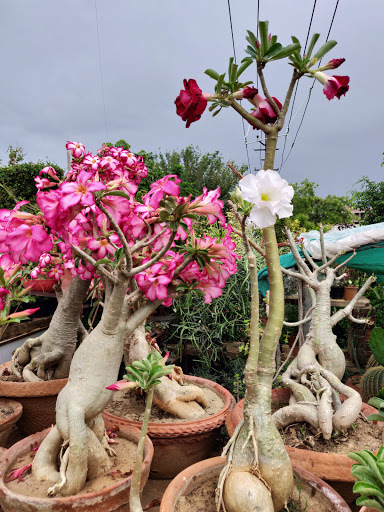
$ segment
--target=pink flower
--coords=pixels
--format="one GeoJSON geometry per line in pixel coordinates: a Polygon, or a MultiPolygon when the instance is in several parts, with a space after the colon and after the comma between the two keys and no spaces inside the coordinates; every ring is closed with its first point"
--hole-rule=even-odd
{"type": "Polygon", "coordinates": [[[34,268],[30,273],[31,280],[32,279],[38,279],[38,277],[41,272],[40,268],[38,267],[34,268]]]}
{"type": "Polygon", "coordinates": [[[339,58],[341,59],[333,59],[329,61],[326,65],[322,66],[319,69],[322,71],[331,69],[335,69],[337,68],[345,62],[345,59],[343,58],[339,58]]]}
{"type": "Polygon", "coordinates": [[[60,264],[56,264],[48,273],[48,277],[57,281],[59,281],[64,273],[64,271],[61,265],[60,264]]]}
{"type": "Polygon", "coordinates": [[[138,385],[136,382],[119,381],[105,388],[106,389],[114,391],[117,391],[123,389],[134,389],[139,386],[138,385]]]}
{"type": "Polygon", "coordinates": [[[73,142],[67,141],[66,148],[67,150],[71,151],[72,155],[76,158],[79,158],[83,156],[85,152],[85,148],[84,145],[78,142],[73,142]]]}
{"type": "Polygon", "coordinates": [[[10,293],[9,290],[4,289],[6,288],[1,287],[0,290],[0,310],[1,312],[4,308],[5,306],[4,298],[10,293]]]}
{"type": "MultiPolygon", "coordinates": [[[[277,114],[275,112],[273,108],[268,101],[259,94],[257,94],[253,97],[252,101],[258,108],[250,114],[265,124],[271,123],[275,122],[277,118],[277,114]]],[[[282,105],[277,98],[273,97],[273,99],[278,107],[281,111],[282,105]]]]}
{"type": "Polygon", "coordinates": [[[33,308],[31,309],[27,309],[23,311],[13,313],[9,315],[8,315],[7,319],[11,319],[27,317],[33,314],[41,308],[33,308]]]}
{"type": "Polygon", "coordinates": [[[115,250],[108,240],[104,238],[100,238],[102,239],[93,239],[89,240],[87,245],[89,249],[93,251],[97,251],[96,256],[98,257],[95,259],[101,259],[105,257],[107,253],[114,254],[115,250]]]}
{"type": "Polygon", "coordinates": [[[341,96],[346,94],[349,89],[349,76],[333,76],[331,77],[322,72],[318,71],[312,75],[319,81],[324,85],[323,91],[329,101],[336,96],[339,100],[341,96]]]}
{"type": "Polygon", "coordinates": [[[36,186],[39,190],[51,187],[57,184],[50,182],[48,178],[41,178],[38,176],[37,175],[34,179],[35,183],[36,181],[36,186]]]}
{"type": "Polygon", "coordinates": [[[168,175],[163,178],[155,182],[150,185],[150,190],[143,198],[144,202],[148,197],[148,203],[154,208],[159,208],[159,203],[163,198],[165,194],[168,195],[177,196],[180,192],[180,188],[177,184],[182,181],[176,175],[168,175]],[[174,181],[171,179],[174,178],[174,181]]]}
{"type": "Polygon", "coordinates": [[[199,120],[207,105],[207,99],[203,96],[202,91],[198,86],[195,80],[193,79],[188,80],[184,79],[184,90],[180,90],[180,95],[175,99],[176,109],[176,113],[181,117],[183,121],[186,121],[186,128],[188,128],[192,122],[199,120]]]}
{"type": "Polygon", "coordinates": [[[46,266],[50,264],[52,257],[51,255],[47,253],[43,253],[40,257],[39,261],[39,265],[41,268],[45,268],[46,266]]]}
{"type": "Polygon", "coordinates": [[[100,163],[100,158],[89,153],[84,157],[84,158],[82,162],[84,165],[89,166],[92,170],[93,171],[97,171],[99,167],[100,163]]]}
{"type": "Polygon", "coordinates": [[[28,261],[38,261],[43,252],[50,252],[53,248],[53,241],[52,236],[47,233],[43,226],[39,225],[32,225],[22,224],[11,232],[6,239],[6,243],[8,246],[14,262],[28,263],[28,261]]]}
{"type": "Polygon", "coordinates": [[[59,189],[62,194],[60,201],[60,205],[65,211],[76,206],[78,210],[83,207],[90,206],[95,204],[93,192],[105,189],[106,188],[104,184],[100,182],[88,182],[89,178],[89,174],[83,170],[77,177],[77,181],[69,183],[63,183],[59,189]]]}
{"type": "MultiPolygon", "coordinates": [[[[145,294],[146,298],[153,301],[153,300],[160,299],[165,300],[167,297],[167,285],[172,281],[172,277],[174,272],[174,268],[168,268],[164,273],[163,268],[163,263],[155,263],[154,265],[136,275],[135,278],[140,288],[145,294]]],[[[150,260],[148,258],[143,260],[143,264],[150,260]]]]}
{"type": "Polygon", "coordinates": [[[40,176],[44,173],[48,174],[50,177],[57,181],[60,181],[54,168],[50,166],[47,166],[40,170],[39,175],[40,176]]]}
{"type": "Polygon", "coordinates": [[[6,478],[6,482],[10,482],[16,479],[18,479],[18,481],[24,481],[22,477],[25,474],[31,470],[32,466],[32,464],[31,463],[19,468],[14,470],[10,472],[6,478]]]}
{"type": "Polygon", "coordinates": [[[203,190],[203,194],[198,197],[192,202],[190,204],[187,209],[187,213],[195,213],[199,215],[206,215],[209,225],[219,220],[224,226],[226,223],[226,219],[222,212],[223,202],[219,200],[220,194],[220,187],[214,190],[207,191],[207,190],[204,186],[203,190]]]}

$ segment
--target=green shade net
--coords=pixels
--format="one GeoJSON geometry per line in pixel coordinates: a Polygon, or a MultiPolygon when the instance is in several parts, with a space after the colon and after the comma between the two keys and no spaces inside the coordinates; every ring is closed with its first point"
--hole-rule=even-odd
{"type": "MultiPolygon", "coordinates": [[[[362,271],[368,274],[374,274],[377,278],[377,282],[384,282],[384,242],[382,241],[377,243],[364,245],[355,249],[357,254],[346,264],[346,267],[362,271]]],[[[269,289],[268,271],[266,267],[258,272],[259,291],[264,297],[269,289]]],[[[291,253],[280,256],[280,265],[284,268],[290,268],[296,266],[295,260],[292,253],[291,253]]],[[[348,252],[339,257],[335,263],[340,264],[349,258],[352,254],[352,252],[348,252]]],[[[299,250],[301,256],[304,254],[299,250]]]]}

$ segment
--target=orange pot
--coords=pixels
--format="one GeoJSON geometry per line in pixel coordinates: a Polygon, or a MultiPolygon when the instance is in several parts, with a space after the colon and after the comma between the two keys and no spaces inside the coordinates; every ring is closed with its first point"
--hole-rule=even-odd
{"type": "MultiPolygon", "coordinates": [[[[1,391],[1,396],[14,399],[21,403],[23,408],[23,412],[18,423],[18,426],[24,435],[30,435],[43,430],[56,423],[56,402],[57,396],[61,390],[66,384],[68,379],[57,379],[55,380],[36,382],[22,382],[0,381],[1,391]]],[[[10,369],[11,363],[8,362],[0,365],[0,375],[6,368],[10,369]]]]}
{"type": "MultiPolygon", "coordinates": [[[[287,451],[292,463],[300,464],[302,468],[313,473],[313,474],[329,483],[345,500],[349,504],[355,503],[356,496],[352,490],[355,480],[351,473],[351,468],[354,461],[346,455],[331,453],[324,453],[290,447],[286,447],[287,451]]],[[[244,399],[237,403],[233,410],[227,416],[226,422],[227,431],[231,437],[236,427],[243,417],[244,399]]],[[[290,392],[289,388],[278,388],[272,390],[272,401],[275,405],[282,406],[287,405],[289,400],[290,392]]],[[[378,412],[372,407],[364,403],[361,410],[365,416],[378,412]]],[[[381,424],[384,434],[384,423],[381,424]]]]}
{"type": "MultiPolygon", "coordinates": [[[[178,423],[161,423],[149,422],[148,427],[148,435],[153,442],[155,451],[151,469],[151,479],[167,479],[175,477],[182,470],[198,461],[205,459],[211,455],[217,431],[223,424],[228,413],[235,406],[235,400],[230,392],[218,384],[206,379],[185,375],[186,382],[210,388],[218,393],[224,400],[223,408],[217,413],[209,417],[190,421],[182,421],[178,423]]],[[[104,420],[119,426],[129,426],[140,429],[142,423],[114,415],[106,411],[103,411],[104,420]]]]}
{"type": "MultiPolygon", "coordinates": [[[[69,512],[75,510],[83,512],[122,512],[128,510],[129,492],[133,474],[114,483],[100,491],[66,497],[42,498],[29,497],[12,491],[5,485],[4,479],[12,465],[19,456],[29,452],[43,441],[50,429],[46,429],[42,432],[35,434],[24,439],[15,444],[0,457],[0,504],[4,512],[69,512]]],[[[150,439],[146,436],[141,482],[140,486],[142,490],[148,478],[150,466],[153,454],[153,446],[150,439]]],[[[141,433],[135,429],[123,429],[116,434],[137,444],[141,433]]]]}
{"type": "Polygon", "coordinates": [[[348,300],[350,301],[357,293],[359,289],[359,287],[355,286],[347,286],[345,287],[344,288],[344,300],[348,300]]]}
{"type": "Polygon", "coordinates": [[[13,409],[13,413],[9,415],[5,418],[0,420],[0,447],[4,447],[13,426],[17,422],[20,417],[22,413],[23,408],[21,404],[15,400],[11,400],[4,398],[0,398],[0,408],[3,406],[8,406],[13,409]]]}
{"type": "Polygon", "coordinates": [[[54,291],[54,287],[57,283],[58,282],[54,279],[31,279],[27,280],[23,280],[23,286],[24,288],[31,287],[31,290],[36,291],[49,293],[53,293],[54,291]]]}
{"type": "MultiPolygon", "coordinates": [[[[222,457],[215,457],[197,463],[187,468],[173,479],[167,488],[163,496],[160,507],[160,512],[174,512],[177,502],[179,498],[186,495],[199,486],[208,479],[219,476],[225,461],[222,457]]],[[[299,479],[303,489],[307,491],[310,496],[319,499],[319,504],[326,505],[334,512],[351,512],[349,507],[338,493],[325,482],[309,472],[303,469],[300,464],[293,462],[293,470],[299,479]]]]}

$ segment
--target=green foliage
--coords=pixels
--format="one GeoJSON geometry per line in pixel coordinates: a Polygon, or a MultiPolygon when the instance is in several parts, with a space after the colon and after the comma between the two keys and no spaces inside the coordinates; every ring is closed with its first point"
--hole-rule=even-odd
{"type": "Polygon", "coordinates": [[[140,388],[146,392],[152,387],[160,383],[160,379],[164,376],[172,373],[174,365],[169,365],[165,367],[163,361],[163,357],[159,352],[155,351],[150,353],[147,358],[140,361],[133,362],[133,364],[126,367],[127,375],[124,375],[124,379],[136,383],[140,388]]]}
{"type": "Polygon", "coordinates": [[[384,367],[380,366],[376,366],[368,369],[362,377],[361,382],[360,389],[363,401],[367,403],[371,397],[376,397],[384,386],[384,367]]]}
{"type": "Polygon", "coordinates": [[[363,224],[366,225],[376,223],[384,222],[384,181],[380,182],[376,182],[369,180],[368,176],[363,176],[354,186],[360,186],[360,190],[353,190],[351,195],[352,197],[352,203],[354,207],[365,211],[363,219],[363,224]]]}
{"type": "Polygon", "coordinates": [[[366,449],[359,452],[351,452],[347,455],[357,462],[352,465],[352,474],[356,480],[353,488],[353,492],[361,495],[356,501],[356,505],[370,507],[382,512],[384,512],[384,447],[381,447],[376,455],[366,449]]]}
{"type": "Polygon", "coordinates": [[[0,168],[0,184],[9,189],[12,193],[13,197],[6,191],[4,187],[0,187],[0,209],[12,209],[15,205],[17,201],[24,200],[30,201],[31,204],[36,204],[36,193],[37,191],[34,179],[43,167],[50,166],[54,167],[60,179],[64,176],[64,171],[55,164],[54,163],[38,161],[37,163],[28,162],[20,163],[0,168]]]}
{"type": "Polygon", "coordinates": [[[368,404],[377,409],[378,412],[370,415],[367,418],[368,420],[373,421],[384,421],[384,389],[381,389],[377,397],[375,397],[371,398],[368,402],[368,404]]]}
{"type": "Polygon", "coordinates": [[[384,330],[380,327],[375,327],[370,334],[369,343],[370,348],[375,359],[380,366],[384,366],[384,330]]]}
{"type": "Polygon", "coordinates": [[[203,303],[205,298],[190,294],[174,301],[173,310],[175,316],[165,342],[171,342],[178,341],[180,354],[183,342],[191,342],[198,350],[199,357],[208,365],[217,359],[222,351],[222,342],[242,341],[246,342],[248,338],[250,311],[250,294],[249,273],[246,259],[242,258],[238,263],[238,271],[229,277],[223,290],[223,294],[208,304],[203,303]]]}

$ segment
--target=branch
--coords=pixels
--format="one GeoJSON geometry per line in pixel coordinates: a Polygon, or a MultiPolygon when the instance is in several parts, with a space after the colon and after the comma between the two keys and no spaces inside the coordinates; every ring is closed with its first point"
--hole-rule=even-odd
{"type": "Polygon", "coordinates": [[[347,276],[347,273],[344,273],[339,276],[335,277],[335,281],[339,281],[347,276]]]}
{"type": "Polygon", "coordinates": [[[363,286],[357,293],[345,308],[336,312],[331,318],[331,325],[332,327],[338,323],[342,319],[351,315],[354,308],[356,304],[373,282],[376,281],[376,277],[372,275],[369,278],[363,286]]]}
{"type": "MultiPolygon", "coordinates": [[[[338,258],[344,254],[343,250],[335,255],[330,259],[328,261],[326,260],[324,264],[316,268],[314,273],[316,274],[320,272],[326,268],[332,265],[338,258]]],[[[339,266],[338,266],[337,269],[341,267],[339,266]]],[[[345,264],[343,263],[341,266],[342,266],[345,264]]],[[[335,268],[334,271],[336,270],[335,268]]]]}
{"type": "Polygon", "coordinates": [[[270,133],[270,126],[266,125],[257,119],[248,112],[237,102],[232,98],[227,98],[226,100],[234,110],[235,110],[253,127],[261,130],[266,134],[270,133]]]}
{"type": "Polygon", "coordinates": [[[243,175],[235,168],[231,162],[228,162],[227,164],[235,175],[236,175],[239,180],[241,180],[243,177],[243,175]]]}
{"type": "Polygon", "coordinates": [[[373,325],[374,323],[375,322],[371,321],[369,317],[367,318],[355,318],[352,314],[348,315],[348,319],[355,323],[362,324],[373,325]]]}
{"type": "Polygon", "coordinates": [[[158,252],[156,256],[146,263],[140,266],[133,268],[129,273],[130,277],[134,276],[140,272],[145,270],[161,259],[164,255],[170,248],[173,242],[177,232],[173,232],[168,241],[161,251],[158,252]]]}
{"type": "MultiPolygon", "coordinates": [[[[143,240],[137,243],[132,247],[131,252],[132,254],[139,250],[140,249],[150,245],[154,242],[168,229],[168,225],[166,225],[162,230],[150,239],[149,238],[151,232],[148,233],[143,240]]],[[[144,220],[146,219],[142,219],[147,225],[149,227],[151,226],[144,220]]]]}
{"type": "Polygon", "coordinates": [[[346,265],[349,261],[355,257],[356,253],[356,251],[354,250],[352,255],[334,269],[334,272],[336,272],[341,268],[346,265]]]}
{"type": "Polygon", "coordinates": [[[279,118],[280,118],[281,112],[277,105],[275,101],[270,94],[267,87],[262,69],[264,68],[262,66],[259,62],[257,65],[257,71],[259,76],[263,91],[266,97],[266,98],[279,118]]]}
{"type": "MultiPolygon", "coordinates": [[[[260,246],[248,237],[248,242],[251,246],[253,248],[262,256],[265,258],[265,253],[260,246]]],[[[231,226],[233,230],[234,233],[239,236],[242,236],[242,232],[239,230],[231,226]]]]}
{"type": "Polygon", "coordinates": [[[318,266],[314,261],[310,255],[307,251],[304,246],[304,244],[302,244],[301,249],[305,257],[309,262],[315,271],[318,267],[318,266]]]}
{"type": "MultiPolygon", "coordinates": [[[[283,324],[288,327],[297,327],[306,323],[312,320],[312,316],[310,316],[308,317],[303,319],[296,322],[289,322],[283,321],[283,324]]],[[[311,311],[313,308],[312,306],[311,311]]]]}
{"type": "MultiPolygon", "coordinates": [[[[300,255],[294,240],[291,232],[289,228],[287,228],[286,231],[291,250],[295,260],[297,264],[304,272],[308,277],[312,277],[312,273],[311,271],[300,255]]],[[[310,285],[313,286],[313,284],[310,285]]]]}
{"type": "Polygon", "coordinates": [[[98,271],[105,277],[115,284],[118,282],[115,276],[104,267],[104,265],[100,264],[80,248],[74,245],[72,245],[72,250],[79,256],[97,268],[98,271]]]}
{"type": "Polygon", "coordinates": [[[291,81],[284,102],[281,112],[280,112],[278,121],[276,125],[279,131],[283,128],[285,117],[287,113],[292,95],[296,81],[300,78],[300,76],[297,72],[296,69],[294,69],[291,81]]]}
{"type": "Polygon", "coordinates": [[[322,259],[323,264],[326,264],[327,262],[326,254],[325,250],[324,237],[324,232],[322,223],[321,222],[319,227],[320,229],[320,243],[322,259]]]}
{"type": "Polygon", "coordinates": [[[311,279],[308,278],[305,274],[292,271],[287,269],[283,267],[281,267],[281,271],[285,274],[288,275],[297,279],[300,279],[308,284],[308,286],[312,287],[313,283],[311,279]]]}
{"type": "Polygon", "coordinates": [[[129,246],[126,238],[115,219],[111,214],[104,206],[100,201],[97,205],[99,208],[106,216],[115,230],[122,244],[123,248],[127,261],[127,269],[129,273],[132,268],[132,258],[129,246]]]}

